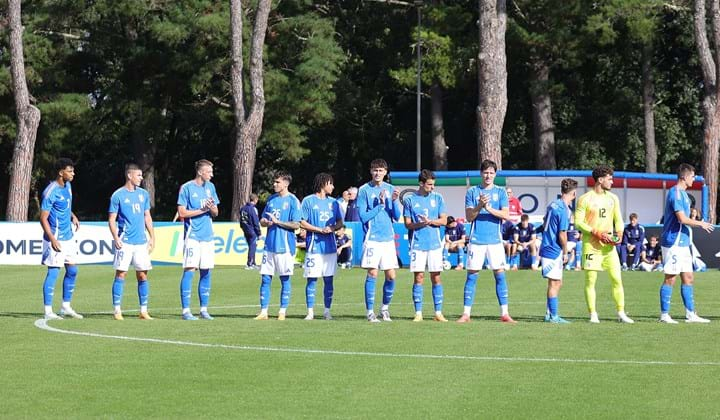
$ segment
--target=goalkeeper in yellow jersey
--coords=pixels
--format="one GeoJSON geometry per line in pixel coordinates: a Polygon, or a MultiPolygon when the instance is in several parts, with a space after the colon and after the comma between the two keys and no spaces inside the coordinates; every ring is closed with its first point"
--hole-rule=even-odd
{"type": "Polygon", "coordinates": [[[582,239],[582,264],[586,275],[585,295],[591,323],[599,323],[596,307],[596,298],[595,285],[599,271],[607,271],[611,282],[612,292],[617,308],[618,321],[625,323],[635,323],[624,312],[624,291],[621,276],[621,266],[615,246],[622,240],[622,234],[624,227],[618,197],[610,192],[613,182],[613,169],[606,165],[600,165],[594,169],[592,174],[595,184],[592,190],[580,196],[576,205],[575,216],[576,227],[583,232],[582,239]]]}

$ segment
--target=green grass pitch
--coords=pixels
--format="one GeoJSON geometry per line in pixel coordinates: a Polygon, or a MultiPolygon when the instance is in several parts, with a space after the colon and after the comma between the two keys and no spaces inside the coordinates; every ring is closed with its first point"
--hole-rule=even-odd
{"type": "MultiPolygon", "coordinates": [[[[546,283],[536,271],[508,272],[511,314],[520,322],[516,325],[501,325],[491,273],[481,272],[471,324],[452,323],[461,314],[464,272],[444,272],[446,324],[432,322],[432,301],[429,283],[425,288],[425,323],[412,323],[411,274],[400,269],[391,311],[395,322],[374,324],[364,321],[363,270],[339,270],[335,285],[334,321],[305,321],[304,280],[299,269],[295,271],[291,304],[286,322],[276,321],[280,282],[274,279],[270,321],[253,321],[258,302],[259,273],[235,267],[215,268],[210,307],[215,321],[186,322],[179,319],[179,267],[157,266],[150,275],[150,311],[155,321],[138,321],[135,280],[126,282],[123,322],[113,321],[110,292],[113,274],[110,266],[81,266],[73,305],[86,319],[48,322],[56,331],[43,330],[34,325],[41,315],[44,267],[0,267],[0,330],[3,339],[0,381],[0,417],[5,418],[395,418],[720,418],[720,274],[716,271],[696,274],[696,299],[699,315],[710,318],[713,323],[668,325],[657,323],[660,273],[624,272],[627,313],[637,321],[634,325],[618,324],[606,274],[598,276],[599,326],[587,323],[582,272],[567,272],[560,298],[560,313],[573,323],[554,326],[543,322],[546,283]]],[[[672,316],[682,321],[684,310],[677,284],[673,296],[672,316]]],[[[322,314],[322,287],[319,281],[316,314],[322,314]]],[[[193,309],[197,313],[196,276],[193,293],[193,309]]],[[[61,292],[61,278],[56,289],[56,310],[61,292]]],[[[379,280],[377,298],[380,303],[382,286],[379,280]]]]}

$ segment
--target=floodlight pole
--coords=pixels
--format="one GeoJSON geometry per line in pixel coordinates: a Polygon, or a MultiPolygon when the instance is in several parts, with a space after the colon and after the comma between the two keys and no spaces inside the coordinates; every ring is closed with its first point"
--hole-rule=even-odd
{"type": "Polygon", "coordinates": [[[416,75],[417,79],[416,96],[416,170],[421,171],[421,85],[422,58],[421,43],[421,8],[423,4],[423,0],[416,0],[415,3],[417,11],[417,71],[416,75]]]}

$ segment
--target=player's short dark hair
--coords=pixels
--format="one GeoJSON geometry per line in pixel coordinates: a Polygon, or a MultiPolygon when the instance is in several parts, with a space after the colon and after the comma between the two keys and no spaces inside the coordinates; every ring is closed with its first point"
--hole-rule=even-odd
{"type": "Polygon", "coordinates": [[[275,175],[273,179],[282,179],[286,181],[287,181],[289,185],[292,181],[292,176],[289,172],[282,170],[275,172],[275,175]]]}
{"type": "Polygon", "coordinates": [[[383,168],[387,170],[388,166],[387,162],[383,159],[374,159],[370,164],[370,169],[372,170],[378,168],[383,168]]]}
{"type": "Polygon", "coordinates": [[[141,168],[135,163],[127,163],[125,166],[125,170],[126,176],[131,171],[137,170],[141,170],[141,168]]]}
{"type": "Polygon", "coordinates": [[[200,159],[202,160],[198,160],[195,164],[195,168],[196,172],[200,170],[203,167],[207,166],[212,167],[214,166],[212,162],[208,160],[204,159],[200,159]]]}
{"type": "Polygon", "coordinates": [[[436,177],[434,172],[430,170],[424,169],[422,170],[421,170],[418,176],[418,181],[422,183],[424,183],[431,179],[435,179],[436,177]]]}
{"type": "Polygon", "coordinates": [[[449,215],[451,216],[447,216],[446,223],[448,226],[456,221],[454,217],[454,216],[449,215]]]}
{"type": "Polygon", "coordinates": [[[529,221],[529,215],[525,213],[521,215],[521,221],[529,221]]]}
{"type": "Polygon", "coordinates": [[[561,181],[561,193],[563,194],[567,194],[577,189],[578,183],[577,181],[571,178],[566,178],[561,181]]]}
{"type": "Polygon", "coordinates": [[[629,216],[629,218],[630,220],[635,219],[639,218],[638,217],[637,213],[631,213],[629,216]]]}
{"type": "Polygon", "coordinates": [[[695,168],[691,165],[686,163],[681,163],[678,167],[676,172],[677,172],[678,179],[679,179],[685,176],[689,173],[692,172],[696,172],[695,168]]]}
{"type": "Polygon", "coordinates": [[[55,165],[55,170],[59,172],[60,171],[65,169],[68,167],[73,167],[74,169],[74,164],[72,160],[68,158],[61,157],[56,160],[55,165]]]}
{"type": "Polygon", "coordinates": [[[494,161],[487,159],[486,159],[481,162],[480,169],[481,173],[487,169],[492,168],[497,172],[497,165],[494,161]]]}
{"type": "Polygon", "coordinates": [[[318,173],[315,177],[313,183],[313,190],[316,194],[318,192],[328,184],[335,183],[331,174],[325,173],[318,173]]]}
{"type": "Polygon", "coordinates": [[[599,178],[614,174],[614,170],[608,165],[603,165],[605,164],[597,166],[593,171],[592,174],[594,181],[597,181],[599,178]]]}

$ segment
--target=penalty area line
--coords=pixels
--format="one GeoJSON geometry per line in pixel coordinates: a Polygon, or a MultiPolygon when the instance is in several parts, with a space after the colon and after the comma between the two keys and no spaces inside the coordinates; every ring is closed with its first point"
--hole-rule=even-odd
{"type": "Polygon", "coordinates": [[[594,359],[548,358],[518,357],[451,355],[444,355],[400,353],[349,351],[256,346],[203,343],[175,340],[114,335],[67,330],[51,327],[45,319],[38,319],[33,323],[37,328],[50,332],[71,335],[159,344],[205,348],[215,348],[229,350],[309,354],[370,357],[448,360],[495,362],[557,363],[584,364],[609,364],[659,366],[720,366],[720,362],[686,361],[688,362],[628,360],[594,359]]]}

